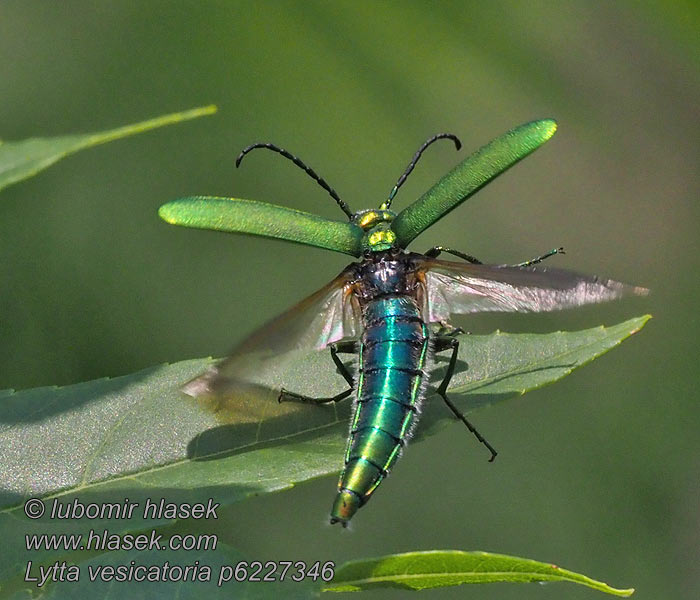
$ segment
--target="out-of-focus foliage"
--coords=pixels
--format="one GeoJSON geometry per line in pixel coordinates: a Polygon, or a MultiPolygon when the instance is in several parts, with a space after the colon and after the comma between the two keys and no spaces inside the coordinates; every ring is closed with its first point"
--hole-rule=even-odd
{"type": "Polygon", "coordinates": [[[170,124],[214,113],[216,106],[208,106],[163,116],[110,130],[95,133],[67,135],[51,138],[32,138],[20,141],[8,142],[0,142],[0,189],[34,175],[68,155],[87,148],[147,131],[170,124]]]}

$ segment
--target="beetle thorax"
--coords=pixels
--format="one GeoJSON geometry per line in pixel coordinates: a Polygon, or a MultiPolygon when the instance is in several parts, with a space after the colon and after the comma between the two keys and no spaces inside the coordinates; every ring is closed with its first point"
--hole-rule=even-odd
{"type": "Polygon", "coordinates": [[[386,252],[372,254],[359,265],[358,280],[358,290],[360,298],[365,301],[374,299],[381,296],[394,295],[413,294],[416,286],[414,268],[405,254],[398,250],[391,250],[386,252]]]}

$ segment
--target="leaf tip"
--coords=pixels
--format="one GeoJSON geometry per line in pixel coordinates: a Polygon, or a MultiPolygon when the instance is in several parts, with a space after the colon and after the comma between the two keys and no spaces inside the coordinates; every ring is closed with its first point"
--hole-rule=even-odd
{"type": "Polygon", "coordinates": [[[625,337],[629,337],[637,333],[643,329],[649,320],[654,317],[650,314],[646,314],[641,316],[634,319],[630,319],[629,323],[635,321],[634,327],[630,329],[625,337]]]}
{"type": "Polygon", "coordinates": [[[184,120],[196,118],[202,116],[206,116],[214,114],[218,111],[218,107],[214,104],[209,104],[211,105],[202,106],[183,111],[179,113],[174,113],[171,115],[167,115],[166,117],[179,117],[184,120]]]}
{"type": "Polygon", "coordinates": [[[653,318],[653,315],[649,314],[646,314],[639,317],[640,324],[636,331],[640,330],[645,326],[647,322],[653,318]]]}

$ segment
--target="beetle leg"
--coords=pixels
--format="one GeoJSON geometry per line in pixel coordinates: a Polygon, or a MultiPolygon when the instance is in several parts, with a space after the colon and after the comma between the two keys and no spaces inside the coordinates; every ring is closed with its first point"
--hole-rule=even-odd
{"type": "Polygon", "coordinates": [[[557,254],[565,254],[564,247],[560,247],[551,250],[543,255],[539,256],[524,262],[508,266],[521,267],[525,267],[540,263],[547,258],[557,254]]]}
{"type": "Polygon", "coordinates": [[[354,388],[350,388],[332,397],[322,398],[311,397],[288,391],[282,388],[278,397],[278,403],[287,402],[296,402],[320,405],[329,403],[340,402],[349,396],[352,392],[354,388]]]}
{"type": "MultiPolygon", "coordinates": [[[[482,262],[474,257],[447,247],[439,246],[434,246],[423,254],[430,258],[436,258],[443,252],[451,254],[473,264],[483,264],[482,262]]],[[[523,262],[506,266],[519,267],[525,267],[537,264],[550,257],[557,254],[565,254],[563,246],[551,250],[544,254],[523,262]]]]}
{"type": "Polygon", "coordinates": [[[481,261],[474,257],[447,247],[441,246],[434,246],[423,254],[430,258],[435,258],[443,252],[451,254],[469,262],[473,264],[483,264],[481,261]]]}
{"type": "Polygon", "coordinates": [[[446,392],[455,370],[457,359],[459,345],[459,341],[453,337],[442,337],[436,339],[435,351],[438,352],[451,349],[452,353],[448,367],[444,378],[437,390],[437,392],[455,416],[463,422],[469,430],[491,453],[491,457],[488,462],[493,462],[498,453],[490,444],[466,418],[452,402],[448,397],[446,392]]]}
{"type": "Polygon", "coordinates": [[[339,353],[357,353],[357,343],[353,341],[329,345],[332,360],[335,364],[338,371],[350,386],[350,388],[331,397],[316,398],[303,395],[288,391],[282,388],[278,397],[278,402],[283,402],[287,401],[314,404],[320,405],[330,403],[339,402],[350,396],[354,388],[354,381],[352,375],[338,356],[339,353]]]}
{"type": "Polygon", "coordinates": [[[344,364],[337,355],[340,353],[357,354],[358,352],[358,343],[354,341],[349,341],[330,345],[330,349],[331,357],[335,364],[339,373],[340,373],[347,382],[352,390],[354,387],[354,381],[352,375],[344,364]]]}
{"type": "Polygon", "coordinates": [[[463,328],[459,327],[455,327],[451,325],[448,321],[443,320],[439,322],[439,327],[435,333],[436,336],[441,337],[453,337],[460,334],[468,334],[463,328]]]}

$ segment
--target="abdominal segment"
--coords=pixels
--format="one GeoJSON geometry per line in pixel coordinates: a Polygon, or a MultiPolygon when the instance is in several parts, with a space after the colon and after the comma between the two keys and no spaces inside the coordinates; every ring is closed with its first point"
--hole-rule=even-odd
{"type": "Polygon", "coordinates": [[[394,464],[416,419],[424,381],[424,368],[428,352],[428,332],[413,298],[402,296],[373,300],[365,309],[365,328],[361,342],[356,403],[345,458],[345,463],[338,486],[339,490],[331,514],[331,522],[346,525],[358,508],[365,504],[394,464]]]}

